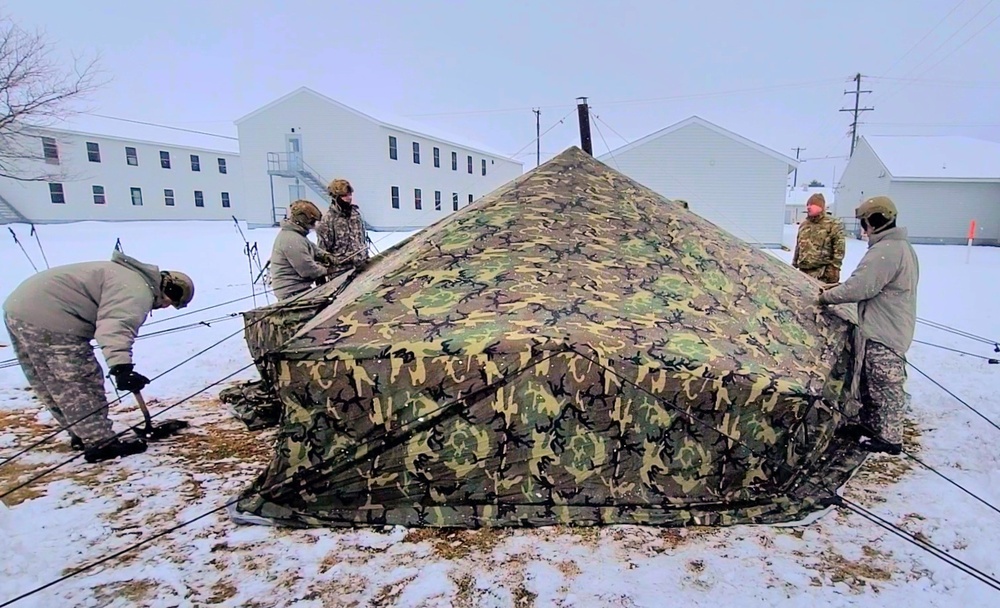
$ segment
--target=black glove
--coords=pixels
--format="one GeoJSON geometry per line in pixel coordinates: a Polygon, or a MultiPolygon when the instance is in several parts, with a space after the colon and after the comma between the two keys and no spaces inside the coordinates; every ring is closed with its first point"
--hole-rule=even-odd
{"type": "Polygon", "coordinates": [[[117,389],[122,391],[135,392],[140,391],[151,382],[147,377],[133,371],[135,365],[131,364],[120,364],[111,367],[109,371],[113,377],[117,389]]]}

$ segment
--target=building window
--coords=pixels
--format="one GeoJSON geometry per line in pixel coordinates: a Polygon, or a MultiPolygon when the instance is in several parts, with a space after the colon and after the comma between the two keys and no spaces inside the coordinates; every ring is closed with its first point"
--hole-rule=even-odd
{"type": "Polygon", "coordinates": [[[418,188],[414,190],[414,199],[415,209],[419,210],[422,209],[421,190],[418,188]]]}
{"type": "Polygon", "coordinates": [[[198,155],[193,155],[193,153],[190,157],[191,166],[191,170],[195,172],[200,172],[200,159],[198,155]]]}
{"type": "Polygon", "coordinates": [[[194,193],[195,207],[204,207],[204,201],[203,192],[196,190],[194,193]]]}
{"type": "Polygon", "coordinates": [[[453,171],[457,171],[457,152],[452,152],[451,155],[451,159],[452,169],[453,171]]]}
{"type": "Polygon", "coordinates": [[[468,203],[471,204],[473,203],[474,199],[472,194],[469,194],[468,197],[468,203]]]}
{"type": "Polygon", "coordinates": [[[397,153],[397,139],[393,136],[389,136],[389,155],[390,159],[395,160],[398,158],[397,153]]]}
{"type": "Polygon", "coordinates": [[[142,197],[141,188],[132,187],[130,190],[132,205],[135,206],[142,206],[142,197]]]}
{"type": "Polygon", "coordinates": [[[218,169],[220,174],[227,174],[227,166],[225,158],[218,158],[218,169]]]}
{"type": "Polygon", "coordinates": [[[231,208],[230,196],[228,192],[221,192],[222,208],[231,208]]]}
{"type": "Polygon", "coordinates": [[[57,142],[54,138],[46,137],[42,137],[43,154],[45,162],[51,164],[59,164],[59,159],[57,142]]]}
{"type": "Polygon", "coordinates": [[[419,142],[412,142],[413,150],[413,160],[414,164],[420,164],[420,157],[419,142]]]}
{"type": "Polygon", "coordinates": [[[65,204],[65,199],[63,187],[63,184],[59,183],[49,183],[50,199],[53,204],[65,204]]]}
{"type": "Polygon", "coordinates": [[[161,165],[162,168],[166,169],[170,169],[171,167],[169,152],[165,151],[160,151],[159,153],[161,165]]]}
{"type": "Polygon", "coordinates": [[[88,155],[88,159],[90,162],[101,163],[99,144],[94,142],[86,142],[86,146],[88,155]]]}
{"type": "Polygon", "coordinates": [[[395,186],[391,186],[391,204],[392,208],[396,209],[400,209],[400,196],[399,187],[395,186]]]}
{"type": "Polygon", "coordinates": [[[103,186],[97,185],[93,185],[92,188],[94,204],[101,205],[106,204],[105,190],[103,186]]]}
{"type": "Polygon", "coordinates": [[[471,155],[467,157],[467,170],[469,174],[473,174],[473,158],[471,155]]]}
{"type": "Polygon", "coordinates": [[[437,147],[433,147],[433,163],[435,168],[440,168],[440,149],[437,147]]]}
{"type": "Polygon", "coordinates": [[[441,192],[439,191],[435,191],[435,196],[434,207],[435,211],[441,211],[441,192]]]}
{"type": "Polygon", "coordinates": [[[125,147],[125,149],[127,164],[131,166],[138,166],[137,153],[136,148],[132,147],[125,147]]]}
{"type": "Polygon", "coordinates": [[[166,206],[175,206],[174,190],[170,189],[164,189],[164,200],[166,206]]]}
{"type": "Polygon", "coordinates": [[[486,159],[482,159],[481,164],[481,170],[482,176],[487,176],[486,159]]]}
{"type": "Polygon", "coordinates": [[[459,197],[458,193],[453,193],[452,202],[453,206],[453,210],[456,211],[459,209],[459,197]]]}

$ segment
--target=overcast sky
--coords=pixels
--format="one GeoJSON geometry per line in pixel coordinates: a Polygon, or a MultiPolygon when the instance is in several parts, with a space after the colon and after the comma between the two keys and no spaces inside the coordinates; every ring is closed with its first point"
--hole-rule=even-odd
{"type": "MultiPolygon", "coordinates": [[[[861,134],[969,134],[1000,141],[1000,43],[1000,3],[995,0],[842,0],[835,2],[768,0],[599,2],[595,0],[493,1],[192,0],[146,1],[6,0],[6,13],[25,27],[42,28],[64,54],[101,52],[103,68],[113,80],[91,99],[90,107],[103,114],[235,136],[233,120],[303,85],[376,116],[405,115],[491,145],[534,166],[535,107],[540,105],[543,132],[574,109],[576,96],[586,96],[599,119],[593,132],[595,154],[618,146],[696,114],[786,155],[801,145],[803,159],[848,155],[850,114],[837,110],[853,106],[853,74],[862,73],[862,104],[876,109],[862,114],[861,134]]],[[[542,160],[579,141],[575,113],[542,138],[542,160]]],[[[844,158],[804,162],[798,178],[829,180],[842,171],[844,158]]],[[[102,121],[84,117],[67,126],[100,132],[102,121]]]]}

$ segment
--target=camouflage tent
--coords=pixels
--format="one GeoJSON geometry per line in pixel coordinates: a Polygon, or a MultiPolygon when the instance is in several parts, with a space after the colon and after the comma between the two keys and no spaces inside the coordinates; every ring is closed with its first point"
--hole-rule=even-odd
{"type": "Polygon", "coordinates": [[[270,331],[247,332],[251,351],[270,360],[282,409],[274,458],[230,511],[238,521],[298,526],[388,525],[469,527],[519,525],[627,523],[673,525],[790,522],[824,508],[864,457],[833,434],[841,420],[845,380],[850,372],[852,323],[815,306],[817,282],[575,149],[570,150],[387,251],[292,336],[270,331]]]}

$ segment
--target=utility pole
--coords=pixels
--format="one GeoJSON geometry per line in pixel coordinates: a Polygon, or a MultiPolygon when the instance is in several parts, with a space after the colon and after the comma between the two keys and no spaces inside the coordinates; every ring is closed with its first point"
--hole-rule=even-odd
{"type": "MultiPolygon", "coordinates": [[[[799,159],[799,155],[800,151],[807,149],[805,148],[797,147],[792,149],[796,151],[796,158],[797,162],[799,159]]],[[[797,166],[794,171],[793,180],[793,188],[797,186],[797,166]]]]}
{"type": "Polygon", "coordinates": [[[582,149],[589,155],[593,155],[590,129],[589,108],[586,97],[578,97],[578,115],[582,149]]]}
{"type": "Polygon", "coordinates": [[[852,157],[857,141],[857,136],[858,116],[860,112],[875,110],[873,107],[861,108],[859,106],[860,93],[870,93],[873,91],[867,90],[861,91],[861,74],[858,72],[853,80],[857,83],[855,91],[845,91],[844,94],[849,95],[853,94],[855,97],[854,109],[840,109],[840,111],[853,112],[853,121],[851,125],[851,149],[850,154],[852,157]]]}
{"type": "Polygon", "coordinates": [[[540,165],[540,108],[534,108],[533,111],[536,117],[536,167],[540,165]]]}

